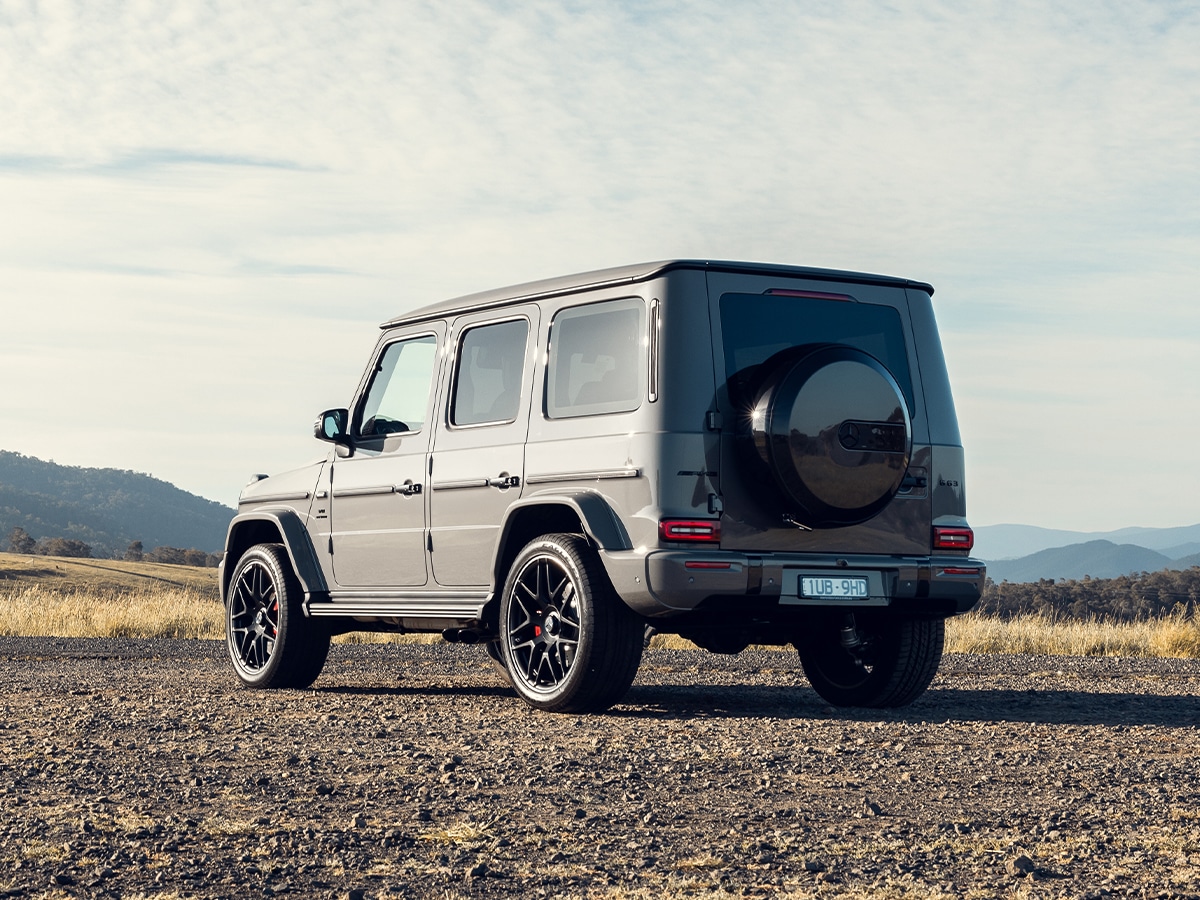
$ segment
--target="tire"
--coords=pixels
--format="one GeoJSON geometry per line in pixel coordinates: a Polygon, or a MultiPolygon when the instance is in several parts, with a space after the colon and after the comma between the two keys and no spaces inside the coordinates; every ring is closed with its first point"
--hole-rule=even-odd
{"type": "Polygon", "coordinates": [[[302,590],[292,570],[285,548],[279,544],[260,544],[252,547],[241,556],[231,578],[226,607],[226,644],[235,672],[244,685],[254,688],[302,688],[311,685],[320,674],[330,647],[330,629],[305,616],[301,607],[302,590]]]}
{"type": "Polygon", "coordinates": [[[614,592],[593,550],[581,535],[549,534],[531,541],[515,559],[504,586],[500,610],[500,649],[513,689],[530,706],[547,711],[575,713],[604,710],[623,697],[635,678],[643,650],[644,626],[614,592]]]}
{"type": "Polygon", "coordinates": [[[944,645],[945,624],[943,619],[919,618],[882,613],[846,613],[839,611],[823,611],[813,618],[795,642],[803,669],[814,690],[832,705],[842,707],[890,708],[908,705],[925,691],[938,670],[944,645]],[[858,646],[847,647],[846,642],[861,641],[858,646]]]}

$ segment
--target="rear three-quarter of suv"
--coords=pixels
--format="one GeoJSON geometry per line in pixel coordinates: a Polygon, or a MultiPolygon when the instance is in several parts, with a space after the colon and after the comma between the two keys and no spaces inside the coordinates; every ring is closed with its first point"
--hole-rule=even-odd
{"type": "Polygon", "coordinates": [[[355,630],[441,633],[449,641],[482,644],[519,696],[534,707],[562,711],[600,710],[621,699],[636,674],[647,629],[678,634],[713,652],[736,653],[751,644],[794,645],[813,689],[836,705],[895,706],[910,702],[927,688],[940,662],[946,617],[971,609],[981,594],[985,566],[968,555],[974,541],[965,516],[963,451],[927,283],[850,272],[734,262],[674,261],[599,271],[478,294],[425,307],[387,322],[350,405],[320,414],[315,435],[332,446],[314,465],[249,484],[230,527],[221,579],[230,655],[239,677],[250,686],[304,686],[318,677],[333,634],[355,630]]]}

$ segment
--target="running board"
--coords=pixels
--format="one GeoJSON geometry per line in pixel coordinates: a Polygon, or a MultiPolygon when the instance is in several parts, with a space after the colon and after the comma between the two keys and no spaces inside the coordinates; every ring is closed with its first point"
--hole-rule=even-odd
{"type": "Polygon", "coordinates": [[[310,599],[306,605],[306,613],[311,616],[390,617],[459,620],[473,620],[478,618],[491,592],[450,593],[426,592],[384,596],[359,593],[332,592],[326,597],[310,599]]]}

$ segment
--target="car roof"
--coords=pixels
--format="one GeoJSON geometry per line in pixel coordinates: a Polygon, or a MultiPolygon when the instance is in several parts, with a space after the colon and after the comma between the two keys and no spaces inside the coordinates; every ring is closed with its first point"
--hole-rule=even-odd
{"type": "Polygon", "coordinates": [[[823,280],[911,288],[933,295],[933,287],[926,283],[897,277],[849,271],[765,263],[687,259],[641,263],[534,281],[462,296],[427,305],[383,322],[380,327],[385,329],[447,315],[473,311],[589,289],[641,282],[677,269],[696,269],[734,273],[757,274],[773,273],[793,277],[811,277],[823,280]]]}

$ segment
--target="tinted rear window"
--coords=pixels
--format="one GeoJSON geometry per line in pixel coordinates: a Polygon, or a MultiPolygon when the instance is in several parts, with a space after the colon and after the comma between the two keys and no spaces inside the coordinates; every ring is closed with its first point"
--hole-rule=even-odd
{"type": "Polygon", "coordinates": [[[817,346],[835,344],[850,346],[874,356],[890,371],[904,393],[909,409],[913,410],[913,393],[901,317],[894,307],[855,302],[782,295],[726,293],[720,299],[722,337],[730,400],[739,407],[753,403],[762,380],[778,365],[793,356],[798,357],[817,346]]]}

